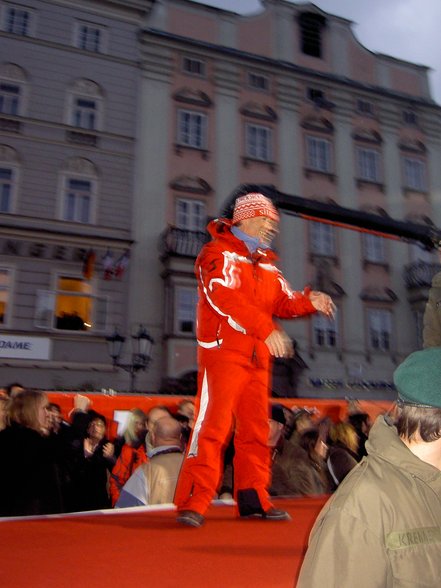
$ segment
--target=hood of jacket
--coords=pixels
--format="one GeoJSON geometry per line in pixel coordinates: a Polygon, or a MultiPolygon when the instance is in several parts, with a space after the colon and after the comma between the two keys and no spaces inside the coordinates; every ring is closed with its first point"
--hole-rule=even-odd
{"type": "Polygon", "coordinates": [[[389,417],[381,415],[377,418],[370,432],[366,445],[366,449],[369,455],[375,456],[383,460],[388,462],[394,466],[407,471],[413,476],[436,488],[439,493],[441,490],[441,471],[435,467],[423,461],[413,454],[410,450],[401,440],[397,433],[396,427],[394,426],[389,417]]]}

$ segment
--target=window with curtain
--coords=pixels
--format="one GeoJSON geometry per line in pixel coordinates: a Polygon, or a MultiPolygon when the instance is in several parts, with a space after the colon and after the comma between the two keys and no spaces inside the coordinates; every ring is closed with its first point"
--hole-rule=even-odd
{"type": "Polygon", "coordinates": [[[331,145],[329,141],[318,137],[308,136],[307,138],[307,167],[313,170],[328,173],[331,171],[331,145]]]}
{"type": "Polygon", "coordinates": [[[377,150],[358,147],[357,150],[358,178],[362,180],[374,182],[379,182],[381,178],[380,169],[380,155],[377,150]]]}
{"type": "Polygon", "coordinates": [[[272,161],[272,130],[268,127],[260,125],[248,124],[246,126],[246,155],[251,158],[263,161],[272,161]]]}
{"type": "Polygon", "coordinates": [[[197,112],[184,110],[178,110],[178,121],[177,140],[178,144],[199,149],[205,149],[207,145],[207,119],[206,115],[197,112]]]}
{"type": "Polygon", "coordinates": [[[69,221],[83,223],[91,223],[91,212],[93,185],[91,180],[76,178],[67,178],[66,181],[64,201],[64,212],[63,219],[69,221]]]}
{"type": "Polygon", "coordinates": [[[426,191],[426,173],[425,162],[421,160],[408,157],[404,157],[404,180],[406,188],[418,191],[426,191]]]}
{"type": "Polygon", "coordinates": [[[314,254],[326,256],[336,256],[336,243],[335,228],[331,225],[313,221],[310,224],[310,240],[311,252],[314,254]]]}
{"type": "Polygon", "coordinates": [[[364,260],[374,263],[386,263],[386,256],[385,239],[379,236],[371,234],[363,234],[363,244],[364,260]]]}

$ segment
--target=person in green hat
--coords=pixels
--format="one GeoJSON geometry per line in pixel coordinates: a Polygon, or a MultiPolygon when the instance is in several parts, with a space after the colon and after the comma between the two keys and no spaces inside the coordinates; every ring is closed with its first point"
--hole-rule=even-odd
{"type": "Polygon", "coordinates": [[[441,347],[431,347],[411,354],[394,372],[394,381],[398,395],[393,418],[389,415],[379,416],[371,429],[366,446],[368,455],[351,471],[319,514],[310,536],[308,549],[303,562],[296,588],[313,588],[327,586],[371,588],[440,586],[441,573],[441,347]]]}

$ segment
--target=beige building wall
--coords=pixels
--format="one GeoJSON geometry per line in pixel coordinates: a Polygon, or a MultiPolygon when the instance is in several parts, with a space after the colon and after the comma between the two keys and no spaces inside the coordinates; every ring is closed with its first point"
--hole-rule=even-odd
{"type": "MultiPolygon", "coordinates": [[[[154,47],[169,48],[173,65],[169,75],[168,120],[164,122],[169,134],[169,148],[160,139],[161,149],[168,150],[168,171],[160,164],[159,190],[164,172],[167,176],[162,192],[166,201],[163,222],[173,225],[165,232],[170,236],[181,221],[175,206],[179,199],[202,202],[209,217],[219,215],[229,194],[240,183],[269,183],[282,192],[365,211],[425,223],[439,221],[441,179],[437,163],[441,155],[436,133],[440,119],[440,108],[430,99],[426,68],[373,52],[359,43],[352,31],[350,21],[327,14],[313,5],[274,1],[265,5],[260,12],[246,17],[182,0],[161,1],[150,13],[155,30],[145,29],[141,42],[146,55],[154,47]],[[206,144],[197,149],[182,145],[176,120],[183,103],[188,110],[205,116],[206,144]],[[317,26],[321,55],[311,55],[302,44],[302,26],[317,26]],[[249,126],[268,138],[268,153],[250,155],[249,126]],[[184,57],[200,62],[201,71],[185,71],[184,57]],[[320,148],[328,149],[327,169],[320,169],[320,148]],[[417,165],[416,176],[406,180],[405,165],[417,165]],[[313,148],[319,161],[311,162],[313,148]],[[368,165],[375,158],[374,171],[368,165]]],[[[277,243],[284,272],[295,289],[308,284],[326,289],[336,299],[338,314],[335,340],[319,330],[328,328],[307,319],[284,325],[297,342],[300,353],[310,368],[302,374],[301,394],[388,395],[395,364],[420,344],[417,326],[428,290],[428,279],[417,287],[407,264],[419,261],[430,269],[437,258],[406,243],[386,240],[378,247],[359,232],[334,228],[332,252],[321,251],[317,225],[282,213],[282,232],[277,243]]],[[[186,313],[178,289],[194,287],[193,254],[182,255],[183,247],[190,252],[195,236],[190,223],[180,235],[187,245],[169,239],[162,261],[165,297],[162,375],[176,380],[196,368],[193,326],[181,333],[176,317],[186,313]]],[[[145,141],[155,146],[157,136],[149,136],[145,141]]]]}

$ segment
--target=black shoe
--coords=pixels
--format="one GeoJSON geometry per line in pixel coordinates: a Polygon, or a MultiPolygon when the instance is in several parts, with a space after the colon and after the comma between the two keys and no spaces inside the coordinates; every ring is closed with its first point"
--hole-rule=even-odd
{"type": "Polygon", "coordinates": [[[241,515],[240,518],[245,519],[258,519],[272,521],[288,521],[292,519],[288,512],[272,507],[266,511],[261,510],[251,513],[245,515],[241,515]]]}
{"type": "Polygon", "coordinates": [[[278,521],[283,520],[291,520],[291,517],[288,512],[272,507],[270,509],[265,512],[262,516],[263,519],[270,520],[278,521]]]}
{"type": "Polygon", "coordinates": [[[187,510],[179,511],[176,521],[187,526],[191,526],[196,528],[201,527],[205,520],[203,516],[195,511],[187,510]]]}
{"type": "Polygon", "coordinates": [[[245,489],[238,491],[237,501],[240,518],[247,519],[253,519],[257,518],[267,520],[277,521],[284,520],[291,520],[290,515],[285,511],[274,508],[276,507],[271,507],[266,511],[263,510],[256,489],[245,489]]]}

